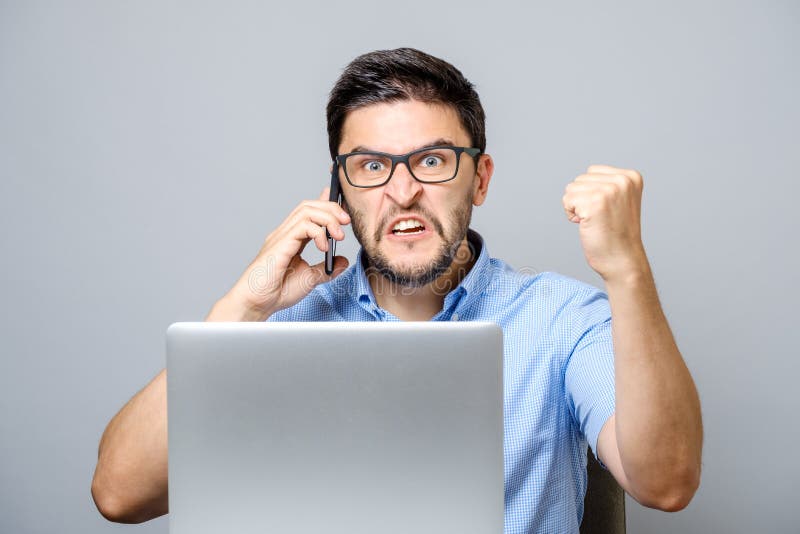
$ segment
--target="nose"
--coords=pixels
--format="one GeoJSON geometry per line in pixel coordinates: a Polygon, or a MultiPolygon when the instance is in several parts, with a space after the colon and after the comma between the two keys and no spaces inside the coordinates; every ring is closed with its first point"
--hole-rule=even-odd
{"type": "Polygon", "coordinates": [[[385,187],[385,194],[401,207],[407,208],[417,202],[423,190],[422,184],[413,177],[405,163],[398,163],[391,178],[385,187]]]}

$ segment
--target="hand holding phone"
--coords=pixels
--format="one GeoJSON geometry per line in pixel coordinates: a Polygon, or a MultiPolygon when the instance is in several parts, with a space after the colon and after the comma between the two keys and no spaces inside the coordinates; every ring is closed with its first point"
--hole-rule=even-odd
{"type": "Polygon", "coordinates": [[[263,321],[278,311],[294,305],[307,295],[316,285],[329,281],[335,270],[342,271],[349,265],[346,258],[334,256],[335,242],[344,238],[343,226],[350,223],[350,216],[338,205],[341,198],[338,177],[338,170],[334,164],[330,192],[322,191],[317,199],[301,201],[288,215],[279,226],[266,237],[257,255],[227,294],[217,302],[209,315],[213,320],[248,321],[263,321]],[[312,265],[300,256],[307,245],[313,241],[319,251],[327,251],[325,261],[312,265]]]}

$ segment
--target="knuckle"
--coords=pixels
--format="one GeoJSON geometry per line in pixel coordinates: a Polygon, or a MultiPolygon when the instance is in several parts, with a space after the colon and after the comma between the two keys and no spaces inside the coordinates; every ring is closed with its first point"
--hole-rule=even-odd
{"type": "Polygon", "coordinates": [[[620,188],[625,189],[630,188],[633,184],[633,180],[630,175],[622,174],[616,176],[619,176],[615,182],[620,188]]]}
{"type": "Polygon", "coordinates": [[[634,169],[627,169],[622,175],[626,183],[633,187],[641,187],[643,180],[641,173],[634,169]]]}
{"type": "Polygon", "coordinates": [[[303,216],[307,216],[308,212],[312,210],[314,206],[312,202],[307,200],[304,201],[299,204],[298,208],[298,212],[302,214],[303,216]]]}

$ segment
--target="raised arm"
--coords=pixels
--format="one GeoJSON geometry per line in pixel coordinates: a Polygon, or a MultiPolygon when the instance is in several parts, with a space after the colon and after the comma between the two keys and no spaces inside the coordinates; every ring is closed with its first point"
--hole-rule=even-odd
{"type": "Polygon", "coordinates": [[[643,180],[639,172],[601,165],[594,165],[568,185],[562,201],[569,220],[578,224],[581,241],[588,263],[604,279],[611,309],[613,342],[615,357],[615,413],[603,427],[598,438],[598,455],[626,491],[643,505],[667,511],[677,511],[687,506],[699,486],[703,434],[699,399],[694,383],[679,351],[661,307],[650,267],[642,244],[640,230],[640,211],[643,180]]]}

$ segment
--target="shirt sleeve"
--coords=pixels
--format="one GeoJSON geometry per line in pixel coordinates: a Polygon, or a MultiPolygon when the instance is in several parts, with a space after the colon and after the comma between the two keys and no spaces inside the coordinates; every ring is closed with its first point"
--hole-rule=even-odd
{"type": "Polygon", "coordinates": [[[565,375],[565,390],[568,404],[574,418],[597,458],[597,443],[600,431],[615,409],[614,359],[611,325],[611,315],[607,295],[593,286],[583,285],[573,300],[570,312],[572,351],[566,364],[565,375]]]}

